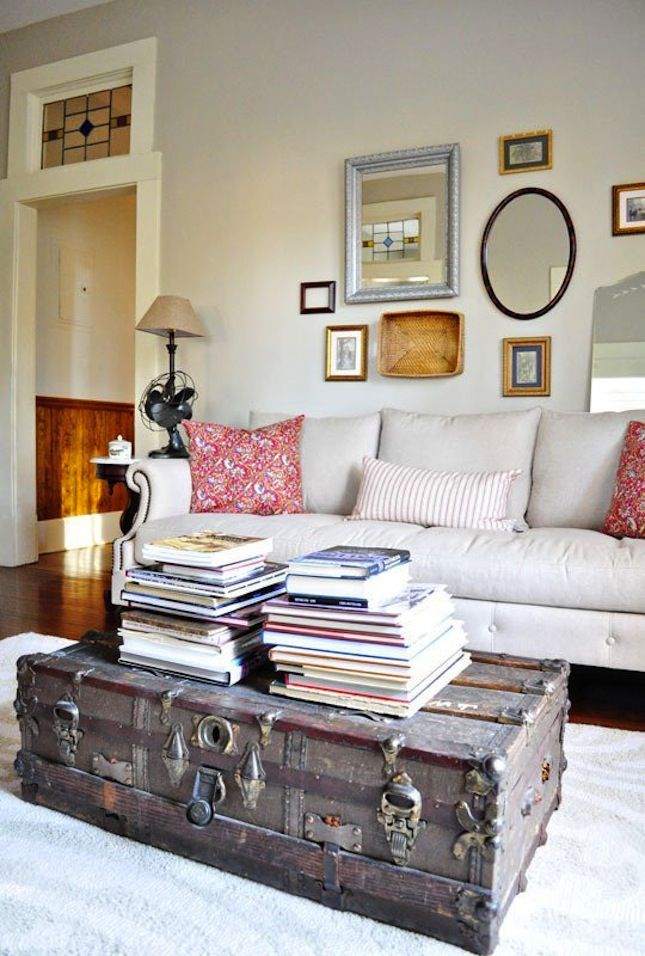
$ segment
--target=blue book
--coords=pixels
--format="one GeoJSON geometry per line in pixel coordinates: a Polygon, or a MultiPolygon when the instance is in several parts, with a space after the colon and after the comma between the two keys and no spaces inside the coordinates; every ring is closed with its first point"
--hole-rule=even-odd
{"type": "Polygon", "coordinates": [[[289,574],[339,578],[368,578],[410,561],[410,552],[406,550],[386,548],[351,546],[338,547],[338,546],[309,553],[290,560],[288,566],[289,574]]]}

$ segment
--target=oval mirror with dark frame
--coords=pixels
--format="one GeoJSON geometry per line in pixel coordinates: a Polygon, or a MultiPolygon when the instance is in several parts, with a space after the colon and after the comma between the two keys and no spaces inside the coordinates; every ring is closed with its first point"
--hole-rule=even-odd
{"type": "Polygon", "coordinates": [[[459,145],[451,144],[356,157],[346,160],[346,244],[345,301],[349,303],[386,301],[455,296],[459,290],[459,145]]]}
{"type": "Polygon", "coordinates": [[[482,238],[480,258],[483,281],[489,296],[497,308],[507,315],[520,320],[533,319],[546,313],[560,301],[570,283],[576,258],[576,240],[574,226],[567,209],[558,197],[545,189],[530,187],[517,190],[506,197],[497,205],[487,222],[482,238]]]}

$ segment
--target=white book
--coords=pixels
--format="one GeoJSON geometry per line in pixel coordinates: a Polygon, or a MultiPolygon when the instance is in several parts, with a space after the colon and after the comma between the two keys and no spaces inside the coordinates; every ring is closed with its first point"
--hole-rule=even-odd
{"type": "MultiPolygon", "coordinates": [[[[121,601],[132,607],[150,607],[184,616],[184,614],[202,619],[207,618],[212,620],[230,615],[237,609],[258,604],[260,599],[256,593],[228,600],[216,608],[207,607],[185,600],[167,599],[154,594],[128,592],[124,587],[121,592],[121,601]]],[[[279,585],[265,594],[264,599],[284,592],[283,585],[279,585]]]]}
{"type": "Polygon", "coordinates": [[[289,573],[285,581],[288,595],[362,599],[378,605],[382,604],[401,592],[406,586],[409,580],[409,564],[395,566],[373,577],[361,579],[353,578],[333,578],[289,573]]]}
{"type": "Polygon", "coordinates": [[[326,691],[301,687],[288,687],[280,681],[273,681],[269,687],[270,693],[295,699],[341,707],[345,709],[366,711],[401,717],[410,717],[419,710],[470,664],[469,654],[462,654],[460,659],[434,680],[410,703],[379,698],[375,696],[360,695],[352,692],[326,691]]]}
{"type": "Polygon", "coordinates": [[[330,639],[341,638],[371,641],[378,640],[384,643],[409,644],[435,629],[453,614],[455,609],[454,604],[446,597],[445,602],[438,602],[428,607],[422,615],[418,615],[403,625],[373,623],[370,619],[362,617],[348,621],[330,617],[326,614],[305,616],[270,613],[267,619],[267,627],[274,631],[283,631],[305,635],[325,637],[330,639]]]}
{"type": "Polygon", "coordinates": [[[273,548],[272,539],[246,536],[214,531],[200,531],[192,533],[164,538],[144,543],[142,550],[143,561],[183,564],[193,567],[220,567],[252,557],[265,557],[273,548]]]}
{"type": "Polygon", "coordinates": [[[437,667],[417,678],[394,684],[389,684],[381,680],[369,678],[362,678],[358,675],[332,674],[322,674],[316,675],[287,672],[284,677],[286,686],[319,688],[325,690],[337,690],[363,694],[374,694],[389,698],[409,701],[418,695],[432,682],[449,668],[464,658],[461,649],[449,658],[443,659],[437,667]]]}
{"type": "Polygon", "coordinates": [[[266,602],[262,609],[268,614],[274,613],[312,617],[323,617],[330,620],[343,620],[375,623],[393,626],[404,626],[426,611],[430,605],[436,602],[444,602],[450,597],[444,585],[440,585],[420,582],[412,582],[399,594],[394,596],[385,604],[375,609],[343,607],[295,605],[285,597],[279,597],[266,602]]]}
{"type": "Polygon", "coordinates": [[[233,659],[250,648],[260,643],[259,638],[260,628],[258,627],[241,633],[237,636],[223,643],[211,644],[205,641],[191,641],[166,635],[132,631],[125,628],[119,628],[118,633],[122,640],[121,646],[123,650],[147,654],[168,653],[173,655],[179,660],[201,656],[206,660],[216,660],[233,659]]]}
{"type": "Polygon", "coordinates": [[[366,654],[358,649],[353,652],[348,648],[345,653],[312,649],[305,650],[291,648],[284,646],[274,646],[269,652],[269,658],[279,668],[287,668],[292,665],[303,666],[316,666],[348,671],[394,675],[405,677],[430,669],[443,659],[448,657],[458,649],[465,646],[467,639],[461,622],[454,622],[452,626],[442,635],[421,646],[418,653],[411,656],[409,650],[396,649],[378,654],[366,654]]]}
{"type": "Polygon", "coordinates": [[[230,647],[215,648],[202,645],[192,645],[186,642],[176,641],[171,638],[159,639],[152,641],[126,635],[119,654],[133,654],[147,656],[161,661],[222,669],[246,655],[253,647],[258,646],[257,635],[252,635],[251,640],[245,640],[241,646],[238,641],[232,642],[230,647]]]}
{"type": "Polygon", "coordinates": [[[363,656],[367,658],[408,660],[422,651],[445,633],[455,629],[462,631],[462,624],[451,618],[447,618],[411,644],[396,644],[388,642],[354,640],[349,637],[342,639],[330,638],[300,634],[292,634],[272,630],[270,625],[266,625],[262,634],[262,642],[284,650],[288,649],[298,653],[323,653],[338,657],[353,656],[363,656]]]}

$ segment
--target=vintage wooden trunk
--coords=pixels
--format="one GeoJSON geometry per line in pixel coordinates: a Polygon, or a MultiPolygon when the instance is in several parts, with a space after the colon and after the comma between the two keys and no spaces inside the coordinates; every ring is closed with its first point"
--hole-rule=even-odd
{"type": "Polygon", "coordinates": [[[266,680],[220,690],[202,682],[158,676],[116,663],[115,650],[106,644],[84,642],[51,655],[31,655],[19,659],[16,708],[23,737],[16,763],[25,799],[74,815],[102,827],[316,901],[431,935],[482,954],[494,950],[502,920],[516,892],[524,888],[526,870],[537,846],[546,841],[546,823],[559,802],[563,768],[562,737],[567,708],[567,663],[474,655],[474,664],[422,712],[409,719],[383,718],[278,698],[265,693],[266,680]]]}

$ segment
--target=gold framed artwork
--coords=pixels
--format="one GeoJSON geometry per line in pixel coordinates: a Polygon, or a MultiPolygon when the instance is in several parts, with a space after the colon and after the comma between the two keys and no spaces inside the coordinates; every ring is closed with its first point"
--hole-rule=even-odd
{"type": "Polygon", "coordinates": [[[629,184],[617,185],[612,187],[612,235],[624,235],[645,233],[645,183],[633,183],[629,184]]]}
{"type": "Polygon", "coordinates": [[[551,388],[551,336],[535,338],[503,338],[503,396],[549,396],[551,388]]]}
{"type": "Polygon", "coordinates": [[[552,169],[552,129],[505,135],[499,137],[499,174],[517,173],[548,169],[552,169]]]}
{"type": "Polygon", "coordinates": [[[353,326],[326,326],[326,348],[325,381],[365,381],[367,376],[368,325],[355,325],[353,326]]]}

